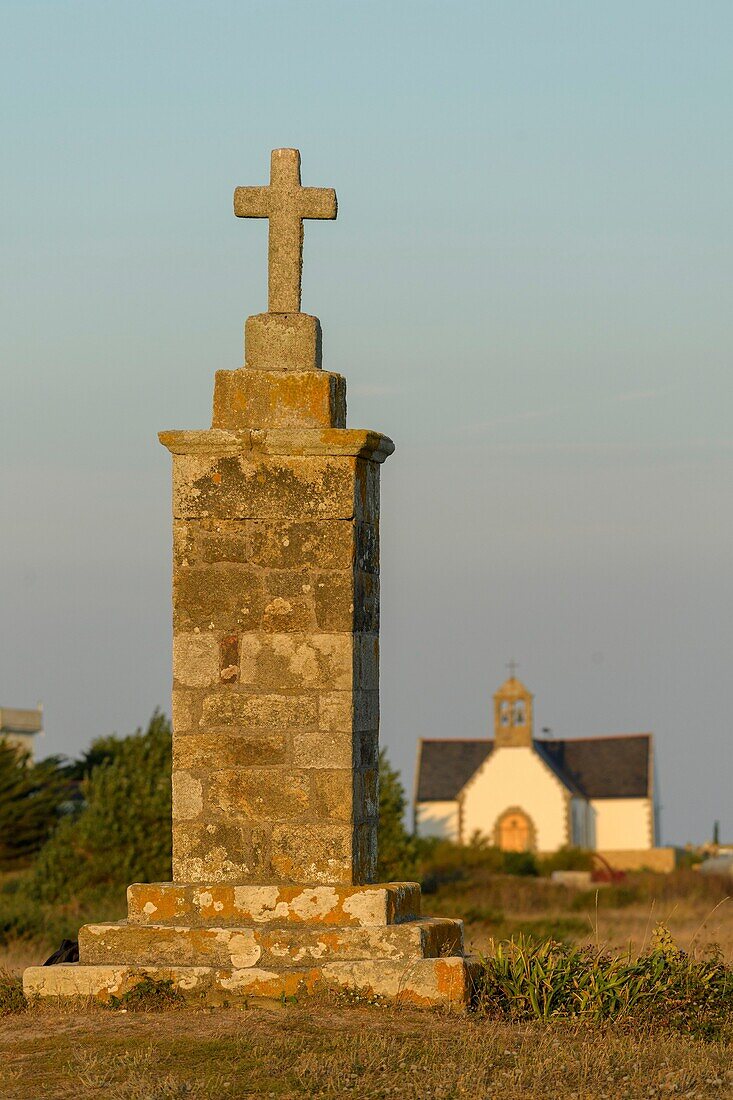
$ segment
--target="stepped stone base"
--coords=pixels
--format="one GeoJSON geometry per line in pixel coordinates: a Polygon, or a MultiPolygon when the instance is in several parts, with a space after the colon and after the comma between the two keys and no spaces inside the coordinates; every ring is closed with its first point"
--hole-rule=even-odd
{"type": "Polygon", "coordinates": [[[30,967],[24,973],[24,989],[27,997],[72,999],[89,998],[105,1003],[132,989],[143,979],[170,980],[190,1001],[211,1004],[235,1003],[260,998],[303,997],[322,990],[353,990],[420,1007],[448,1006],[458,1008],[469,1002],[479,961],[472,957],[450,957],[437,959],[400,960],[370,959],[331,962],[316,966],[273,970],[256,967],[242,968],[220,968],[200,966],[128,966],[65,964],[51,967],[30,967]]]}
{"type": "Polygon", "coordinates": [[[350,989],[420,1006],[467,1005],[471,996],[478,961],[464,956],[462,920],[420,917],[420,887],[413,882],[358,886],[272,886],[160,883],[132,885],[128,890],[128,921],[83,926],[79,934],[79,964],[29,968],[24,975],[24,988],[28,997],[91,998],[104,1002],[123,995],[146,977],[170,981],[192,1001],[214,1004],[241,999],[304,996],[322,989],[350,989]]]}

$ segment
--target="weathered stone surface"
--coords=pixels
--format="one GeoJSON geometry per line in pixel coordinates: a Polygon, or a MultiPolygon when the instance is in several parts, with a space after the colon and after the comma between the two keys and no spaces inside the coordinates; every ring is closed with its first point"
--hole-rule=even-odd
{"type": "Polygon", "coordinates": [[[248,694],[241,691],[206,695],[203,700],[203,712],[202,721],[205,728],[232,726],[245,730],[297,730],[306,727],[318,728],[318,696],[310,694],[290,695],[268,694],[248,694]]]}
{"type": "MultiPolygon", "coordinates": [[[[353,568],[357,549],[358,527],[347,520],[321,520],[286,522],[249,520],[249,531],[251,542],[251,564],[270,569],[301,571],[315,568],[321,570],[353,568]]],[[[368,541],[366,536],[362,536],[360,541],[368,541]]]]}
{"type": "Polygon", "coordinates": [[[173,644],[173,673],[174,681],[181,686],[197,688],[213,686],[219,681],[219,652],[220,644],[218,638],[210,633],[178,631],[174,637],[173,644]]]}
{"type": "Polygon", "coordinates": [[[252,315],[246,319],[244,334],[244,348],[245,368],[253,371],[268,372],[320,372],[322,365],[322,331],[318,317],[298,312],[281,312],[252,315]]]}
{"type": "Polygon", "coordinates": [[[174,812],[173,829],[173,875],[175,880],[189,883],[214,882],[263,882],[271,878],[272,872],[269,860],[269,831],[255,828],[249,823],[197,819],[193,821],[176,819],[174,812]]]}
{"type": "Polygon", "coordinates": [[[309,456],[253,456],[246,454],[220,457],[191,455],[177,457],[174,466],[173,504],[175,517],[179,519],[246,519],[305,520],[313,518],[336,519],[351,519],[357,514],[368,523],[375,517],[373,495],[360,491],[355,494],[355,473],[362,461],[351,457],[309,456]]]}
{"type": "Polygon", "coordinates": [[[279,968],[334,959],[412,959],[440,957],[463,954],[463,922],[446,918],[425,918],[401,924],[381,927],[322,927],[292,923],[283,926],[193,927],[127,923],[93,924],[82,927],[79,934],[80,962],[85,965],[107,963],[134,965],[171,965],[245,968],[259,966],[279,968]]]}
{"type": "Polygon", "coordinates": [[[265,603],[261,626],[263,631],[271,633],[280,633],[288,631],[301,633],[314,632],[318,630],[316,622],[312,581],[307,574],[287,571],[270,571],[264,577],[265,595],[265,603]]]}
{"type": "Polygon", "coordinates": [[[225,563],[246,564],[274,570],[290,570],[294,572],[360,569],[366,572],[378,572],[378,532],[372,525],[354,522],[348,519],[316,519],[299,521],[207,518],[174,521],[174,566],[194,566],[225,563]]]}
{"type": "Polygon", "coordinates": [[[297,824],[277,824],[272,832],[271,863],[274,881],[288,883],[347,884],[360,881],[367,882],[373,875],[373,867],[361,865],[354,841],[354,829],[350,823],[330,823],[326,820],[313,823],[297,824]]]}
{"type": "Polygon", "coordinates": [[[214,772],[209,777],[207,807],[209,811],[230,821],[234,816],[260,822],[273,822],[307,817],[311,808],[311,788],[309,771],[295,769],[258,767],[223,770],[214,772]]]}
{"type": "Polygon", "coordinates": [[[256,688],[261,691],[308,691],[331,687],[338,690],[351,690],[354,674],[353,643],[351,634],[316,634],[274,633],[267,637],[249,635],[243,636],[240,655],[240,673],[239,680],[243,687],[256,688]]]}
{"type": "Polygon", "coordinates": [[[285,763],[287,752],[287,742],[285,733],[281,731],[244,731],[237,729],[214,733],[204,732],[178,735],[173,742],[173,770],[184,769],[194,772],[200,771],[210,774],[230,769],[254,766],[280,765],[285,763]]]}
{"type": "Polygon", "coordinates": [[[305,923],[342,927],[379,927],[415,919],[420,916],[420,886],[416,883],[394,883],[357,886],[341,885],[311,886],[289,885],[229,885],[216,882],[207,882],[196,885],[175,882],[171,883],[135,884],[128,887],[128,921],[142,924],[211,925],[222,927],[252,923],[305,923]]]}
{"type": "Polygon", "coordinates": [[[318,629],[325,631],[351,631],[367,633],[377,633],[379,629],[379,578],[375,574],[359,571],[354,572],[332,572],[318,574],[315,579],[314,590],[315,613],[318,629]]]}
{"type": "Polygon", "coordinates": [[[153,980],[167,980],[194,1002],[211,1004],[260,998],[301,997],[317,992],[320,988],[355,989],[407,1004],[423,1007],[443,1006],[461,1008],[469,1003],[480,966],[479,960],[471,957],[448,957],[437,959],[397,960],[389,959],[341,961],[280,970],[251,967],[238,969],[228,968],[169,966],[129,966],[64,964],[51,967],[29,967],[24,974],[24,990],[28,998],[92,998],[106,1004],[113,997],[120,997],[147,977],[153,980]]]}
{"type": "Polygon", "coordinates": [[[201,780],[193,776],[187,770],[179,770],[172,773],[172,813],[174,821],[188,821],[197,819],[200,815],[203,807],[202,785],[201,780]]]}
{"type": "Polygon", "coordinates": [[[394,452],[394,444],[389,438],[377,432],[351,429],[318,429],[286,428],[229,430],[212,428],[207,430],[164,431],[159,433],[159,441],[175,456],[196,456],[209,459],[249,455],[253,460],[260,456],[355,457],[378,465],[394,452]]]}
{"type": "Polygon", "coordinates": [[[294,312],[300,310],[302,263],[303,219],[335,219],[337,212],[336,192],[331,188],[301,187],[300,154],[297,149],[282,148],[273,150],[271,155],[269,187],[236,187],[234,195],[234,212],[237,217],[267,218],[269,222],[268,249],[268,308],[270,313],[294,312]]]}
{"type": "Polygon", "coordinates": [[[355,754],[351,736],[340,731],[303,730],[292,732],[292,760],[295,767],[307,767],[312,769],[351,768],[355,761],[355,754]]]}
{"type": "Polygon", "coordinates": [[[233,631],[257,630],[261,625],[265,603],[261,575],[256,571],[235,567],[225,568],[212,566],[195,569],[182,568],[173,570],[173,621],[175,634],[184,633],[217,631],[229,634],[233,631]]]}
{"type": "Polygon", "coordinates": [[[306,428],[332,427],[344,429],[346,416],[346,394],[345,381],[341,375],[312,370],[240,370],[218,371],[216,375],[212,428],[232,429],[300,426],[306,428]]]}
{"type": "Polygon", "coordinates": [[[314,813],[319,820],[328,821],[351,822],[362,817],[362,808],[355,794],[355,778],[352,767],[340,769],[315,769],[312,773],[311,802],[314,813]]]}
{"type": "Polygon", "coordinates": [[[184,732],[198,730],[201,718],[202,704],[202,692],[178,687],[174,685],[172,696],[172,724],[175,732],[184,732]]]}
{"type": "Polygon", "coordinates": [[[335,691],[320,694],[318,701],[318,729],[325,731],[348,730],[358,731],[378,729],[379,720],[379,700],[377,691],[335,691]]]}

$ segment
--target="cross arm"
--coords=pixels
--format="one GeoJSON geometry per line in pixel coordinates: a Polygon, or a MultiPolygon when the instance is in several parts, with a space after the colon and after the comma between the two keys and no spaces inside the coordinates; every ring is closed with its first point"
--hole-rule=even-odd
{"type": "Polygon", "coordinates": [[[234,192],[234,214],[238,217],[268,217],[270,212],[268,186],[260,187],[237,187],[234,192]]]}
{"type": "Polygon", "coordinates": [[[334,220],[337,215],[337,201],[335,189],[329,188],[322,188],[306,187],[300,189],[300,216],[304,218],[334,220]]]}

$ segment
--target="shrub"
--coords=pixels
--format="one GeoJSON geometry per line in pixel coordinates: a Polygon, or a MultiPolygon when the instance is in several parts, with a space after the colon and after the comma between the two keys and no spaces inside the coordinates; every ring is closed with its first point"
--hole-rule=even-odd
{"type": "Polygon", "coordinates": [[[440,886],[460,881],[474,881],[495,875],[536,876],[538,872],[534,855],[529,852],[505,852],[489,844],[485,838],[477,834],[468,845],[459,845],[449,840],[434,840],[427,842],[425,848],[419,852],[419,868],[423,892],[434,893],[440,886]]]}
{"type": "Polygon", "coordinates": [[[632,1023],[651,1023],[708,1038],[723,1036],[730,1027],[733,1010],[733,969],[716,953],[698,960],[675,948],[668,930],[660,925],[655,931],[650,952],[638,958],[610,956],[595,948],[570,946],[553,940],[535,941],[522,936],[497,945],[493,956],[485,960],[477,985],[477,1006],[487,1015],[519,1020],[540,1019],[561,1019],[581,1021],[625,1020],[632,1023]]]}
{"type": "Polygon", "coordinates": [[[132,882],[169,879],[171,871],[171,731],[169,722],[161,713],[155,712],[146,731],[118,740],[115,751],[95,767],[82,783],[85,805],[81,812],[63,820],[39,855],[27,889],[33,898],[44,903],[61,903],[106,891],[118,892],[122,899],[127,885],[132,882]]]}
{"type": "Polygon", "coordinates": [[[554,871],[575,870],[591,871],[593,867],[593,855],[591,851],[575,847],[564,847],[549,855],[542,857],[538,860],[538,869],[540,874],[548,876],[554,871]]]}
{"type": "Polygon", "coordinates": [[[166,717],[156,711],[144,733],[139,731],[127,738],[105,738],[95,743],[87,757],[97,754],[80,786],[84,801],[77,811],[64,817],[40,853],[33,867],[0,885],[0,942],[21,938],[57,943],[64,938],[76,938],[78,927],[87,920],[116,920],[124,913],[126,886],[133,881],[169,880],[171,871],[171,729],[166,717]]]}
{"type": "Polygon", "coordinates": [[[409,834],[405,827],[404,818],[407,800],[399,772],[390,765],[384,749],[379,753],[379,819],[377,880],[382,881],[403,881],[415,878],[418,858],[421,847],[421,840],[409,834]]]}
{"type": "Polygon", "coordinates": [[[31,763],[29,753],[18,752],[18,748],[0,739],[0,870],[11,870],[25,865],[42,847],[58,822],[62,806],[69,796],[70,783],[63,770],[60,757],[51,757],[37,763],[31,763]]]}

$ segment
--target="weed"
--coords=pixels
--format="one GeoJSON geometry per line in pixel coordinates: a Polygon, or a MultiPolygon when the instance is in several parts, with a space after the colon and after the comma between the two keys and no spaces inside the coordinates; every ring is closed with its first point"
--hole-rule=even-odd
{"type": "Polygon", "coordinates": [[[22,985],[21,979],[13,975],[6,970],[0,970],[0,1017],[19,1013],[25,1011],[27,1004],[22,985]]]}
{"type": "Polygon", "coordinates": [[[119,997],[112,996],[110,1000],[110,1007],[118,1010],[122,1009],[139,1012],[154,1012],[175,1007],[181,1007],[185,1002],[185,998],[181,991],[176,989],[171,979],[157,980],[145,975],[134,987],[127,991],[119,997]]]}

